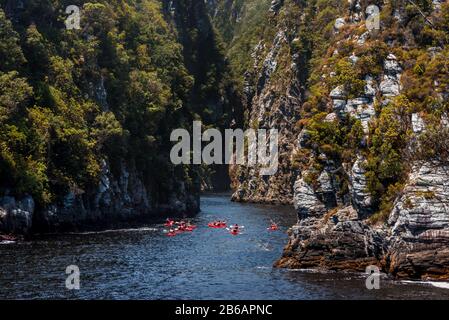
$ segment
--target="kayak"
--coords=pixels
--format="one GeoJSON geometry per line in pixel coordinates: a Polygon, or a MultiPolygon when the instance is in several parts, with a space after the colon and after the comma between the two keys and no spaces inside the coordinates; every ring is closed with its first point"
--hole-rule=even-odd
{"type": "Polygon", "coordinates": [[[230,231],[231,236],[232,235],[236,235],[235,236],[240,234],[241,233],[237,230],[234,230],[230,231]]]}
{"type": "Polygon", "coordinates": [[[0,242],[16,242],[18,239],[16,237],[8,235],[1,235],[0,233],[0,242]]]}
{"type": "Polygon", "coordinates": [[[267,229],[267,230],[272,231],[277,231],[280,229],[276,226],[272,226],[268,228],[267,229]]]}
{"type": "Polygon", "coordinates": [[[175,221],[169,221],[165,223],[165,226],[168,227],[172,227],[175,223],[175,221]]]}
{"type": "Polygon", "coordinates": [[[216,225],[213,223],[209,223],[208,226],[210,228],[218,229],[222,229],[226,228],[227,225],[224,223],[216,225]]]}

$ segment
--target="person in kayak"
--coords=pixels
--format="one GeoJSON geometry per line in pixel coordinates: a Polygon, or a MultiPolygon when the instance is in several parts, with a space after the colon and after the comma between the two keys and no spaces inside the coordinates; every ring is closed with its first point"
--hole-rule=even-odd
{"type": "Polygon", "coordinates": [[[167,236],[172,237],[176,236],[177,235],[177,231],[176,230],[171,228],[167,233],[167,236]]]}
{"type": "Polygon", "coordinates": [[[271,219],[271,224],[269,228],[268,229],[272,231],[275,231],[279,229],[278,225],[272,220],[271,219]]]}
{"type": "Polygon", "coordinates": [[[187,228],[194,228],[197,227],[189,222],[187,222],[185,226],[187,228]]]}
{"type": "Polygon", "coordinates": [[[240,227],[238,224],[234,224],[236,225],[233,225],[229,228],[226,229],[233,235],[239,235],[241,233],[241,229],[244,227],[240,227]]]}

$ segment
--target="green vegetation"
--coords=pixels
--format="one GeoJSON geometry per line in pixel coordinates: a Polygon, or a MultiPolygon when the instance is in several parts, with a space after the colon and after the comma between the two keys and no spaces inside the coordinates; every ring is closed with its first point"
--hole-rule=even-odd
{"type": "MultiPolygon", "coordinates": [[[[381,5],[382,30],[371,34],[364,44],[357,43],[354,37],[362,35],[366,30],[364,22],[348,24],[335,33],[334,24],[338,17],[348,17],[348,2],[319,0],[305,1],[285,1],[282,9],[275,16],[262,6],[258,11],[250,0],[242,5],[240,1],[219,1],[220,5],[241,8],[244,18],[238,24],[224,26],[226,19],[216,20],[216,24],[228,42],[228,55],[239,74],[261,70],[261,65],[271,46],[278,30],[285,30],[290,47],[281,46],[276,71],[270,76],[274,95],[281,95],[292,81],[297,79],[304,88],[305,99],[300,110],[301,118],[297,124],[298,133],[304,129],[310,135],[306,146],[291,156],[292,167],[304,173],[304,179],[313,186],[317,186],[317,179],[329,159],[336,167],[353,164],[358,154],[367,159],[365,166],[368,188],[373,197],[375,213],[372,217],[373,222],[384,222],[391,211],[395,199],[401,194],[413,162],[418,161],[448,162],[447,129],[441,123],[441,117],[448,114],[449,71],[448,67],[449,53],[447,46],[449,39],[449,4],[443,2],[440,14],[432,11],[432,0],[416,0],[414,5],[408,0],[394,0],[381,5]],[[326,116],[333,111],[329,93],[338,86],[343,87],[347,100],[362,96],[368,74],[378,85],[383,79],[385,59],[391,52],[400,60],[403,71],[401,79],[401,95],[389,101],[380,101],[380,94],[376,98],[376,117],[370,122],[367,138],[360,121],[347,117],[332,121],[326,120],[326,116]],[[420,113],[429,129],[418,137],[412,135],[411,118],[413,113],[420,113]],[[290,68],[294,54],[298,70],[297,74],[293,75],[290,68]],[[259,42],[256,60],[250,57],[259,42]],[[401,21],[394,17],[396,9],[401,12],[401,21]],[[355,62],[348,59],[354,53],[359,59],[355,62]],[[253,15],[245,9],[245,5],[253,7],[253,15]],[[252,26],[243,29],[239,26],[252,26]]],[[[348,178],[340,170],[335,174],[340,186],[339,195],[343,196],[348,193],[348,178]]]]}
{"type": "MultiPolygon", "coordinates": [[[[169,159],[170,142],[169,135],[172,128],[188,127],[196,116],[206,117],[205,109],[216,116],[208,121],[225,122],[229,120],[229,100],[219,105],[219,98],[232,96],[232,79],[226,78],[227,66],[220,51],[220,41],[214,37],[213,29],[206,38],[193,42],[198,26],[189,29],[192,38],[185,41],[184,46],[178,41],[178,32],[163,9],[160,1],[152,0],[74,1],[38,0],[28,1],[23,8],[15,8],[9,1],[0,0],[0,195],[8,191],[13,195],[32,194],[40,207],[57,201],[69,191],[88,192],[97,188],[103,160],[107,160],[113,172],[118,173],[123,162],[136,168],[157,202],[169,196],[174,187],[172,181],[176,179],[187,182],[187,188],[192,188],[196,169],[192,168],[173,167],[169,159]],[[66,5],[76,4],[82,8],[81,30],[66,30],[64,25],[66,5]],[[193,43],[192,48],[186,48],[185,43],[193,43]]],[[[186,24],[199,23],[196,16],[181,15],[184,8],[180,8],[177,19],[184,19],[186,24]]],[[[193,1],[183,1],[183,5],[192,5],[193,1]]]]}

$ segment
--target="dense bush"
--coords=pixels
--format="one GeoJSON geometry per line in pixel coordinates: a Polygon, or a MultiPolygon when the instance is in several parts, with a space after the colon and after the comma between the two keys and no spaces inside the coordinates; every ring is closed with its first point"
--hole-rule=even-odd
{"type": "MultiPolygon", "coordinates": [[[[75,1],[82,9],[81,30],[67,30],[64,25],[66,5],[74,4],[68,1],[44,0],[26,1],[24,8],[16,7],[13,2],[0,0],[0,197],[7,191],[14,195],[32,194],[41,207],[58,200],[70,190],[87,192],[97,187],[103,159],[108,161],[115,172],[123,161],[136,168],[150,190],[154,189],[153,201],[168,196],[173,187],[170,182],[175,176],[188,184],[193,182],[193,172],[173,168],[169,159],[170,142],[169,135],[172,128],[188,127],[197,112],[203,117],[202,109],[209,109],[218,116],[213,120],[219,122],[227,111],[226,106],[218,106],[216,100],[231,95],[232,77],[226,77],[228,67],[220,48],[220,42],[211,28],[208,36],[199,43],[182,38],[159,0],[127,1],[115,0],[75,1]],[[186,50],[186,42],[192,42],[192,47],[186,50]]],[[[184,19],[193,39],[201,24],[197,21],[207,16],[200,6],[198,16],[188,16],[189,10],[178,10],[178,19],[184,19]]],[[[181,5],[198,4],[191,1],[184,1],[181,5]]]]}

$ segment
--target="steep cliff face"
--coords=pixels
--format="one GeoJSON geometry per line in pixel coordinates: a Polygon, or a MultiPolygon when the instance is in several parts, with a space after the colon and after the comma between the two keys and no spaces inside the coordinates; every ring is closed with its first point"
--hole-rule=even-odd
{"type": "MultiPolygon", "coordinates": [[[[275,9],[264,8],[261,13],[269,22],[269,27],[262,31],[263,37],[259,39],[254,48],[248,54],[253,63],[245,72],[243,78],[243,86],[245,109],[245,122],[248,128],[261,129],[277,129],[279,133],[279,165],[277,173],[272,176],[260,176],[258,168],[248,167],[241,167],[233,171],[234,184],[236,189],[232,200],[242,201],[289,204],[293,203],[293,185],[296,178],[297,172],[292,169],[291,157],[292,151],[295,147],[297,130],[295,126],[299,116],[299,109],[304,95],[299,81],[301,70],[299,66],[300,55],[296,51],[295,44],[298,40],[291,28],[295,26],[286,21],[292,17],[278,17],[276,13],[280,8],[280,3],[275,9]]],[[[239,59],[238,55],[235,59],[239,59]]]]}
{"type": "Polygon", "coordinates": [[[448,166],[435,166],[429,163],[415,166],[410,175],[409,181],[401,197],[397,199],[395,205],[388,222],[391,229],[389,239],[389,252],[387,264],[387,270],[393,274],[404,277],[448,278],[449,254],[448,246],[449,234],[449,203],[448,166]]]}
{"type": "Polygon", "coordinates": [[[50,205],[42,209],[36,208],[34,199],[30,196],[17,199],[11,196],[0,197],[0,230],[4,233],[10,233],[18,235],[28,235],[35,232],[62,232],[87,229],[96,229],[128,223],[143,221],[152,217],[155,218],[169,214],[176,215],[193,215],[199,211],[199,190],[186,190],[185,181],[174,179],[170,182],[173,187],[173,191],[166,202],[156,202],[151,198],[152,193],[141,179],[135,166],[130,168],[123,162],[118,177],[110,171],[109,165],[103,160],[99,185],[96,189],[88,193],[81,191],[71,191],[65,195],[61,201],[50,205]]]}
{"type": "Polygon", "coordinates": [[[227,126],[232,122],[240,104],[219,40],[214,32],[204,3],[196,1],[169,2],[152,0],[138,1],[103,1],[78,3],[81,12],[80,29],[68,30],[64,24],[67,17],[64,6],[58,1],[19,1],[1,0],[0,5],[0,56],[3,60],[0,69],[0,233],[28,234],[33,232],[64,231],[131,221],[165,214],[189,215],[198,212],[202,172],[200,168],[172,165],[170,159],[170,132],[177,128],[190,128],[193,119],[202,120],[206,125],[227,126]]]}
{"type": "MultiPolygon", "coordinates": [[[[448,58],[448,30],[446,24],[449,7],[446,1],[332,1],[328,2],[274,1],[264,15],[264,24],[251,51],[251,63],[243,72],[247,127],[278,128],[280,132],[280,169],[274,177],[260,177],[258,168],[233,168],[236,191],[232,199],[239,201],[293,203],[298,213],[298,223],[290,231],[290,239],[283,256],[276,264],[280,267],[342,269],[364,271],[365,267],[374,264],[399,277],[428,278],[447,278],[447,196],[445,188],[447,145],[437,141],[437,132],[444,132],[447,116],[448,72],[445,62],[448,58]]],[[[239,61],[232,50],[229,58],[239,61]]]]}

